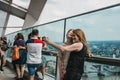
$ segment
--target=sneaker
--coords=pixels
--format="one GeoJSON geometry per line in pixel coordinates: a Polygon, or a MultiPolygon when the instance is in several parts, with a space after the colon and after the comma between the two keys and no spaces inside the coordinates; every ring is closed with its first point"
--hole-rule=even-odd
{"type": "Polygon", "coordinates": [[[3,71],[5,71],[1,68],[0,70],[3,71]]]}
{"type": "Polygon", "coordinates": [[[37,72],[35,72],[35,77],[39,78],[39,74],[38,76],[37,72]]]}

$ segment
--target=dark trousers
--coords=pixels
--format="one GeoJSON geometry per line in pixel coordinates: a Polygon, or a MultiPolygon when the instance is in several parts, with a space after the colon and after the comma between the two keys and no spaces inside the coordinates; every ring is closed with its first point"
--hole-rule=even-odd
{"type": "Polygon", "coordinates": [[[1,62],[0,69],[1,71],[3,67],[3,62],[4,56],[2,54],[1,58],[1,62]]]}
{"type": "Polygon", "coordinates": [[[83,73],[73,72],[67,72],[65,75],[63,80],[81,80],[82,74],[83,73]]]}

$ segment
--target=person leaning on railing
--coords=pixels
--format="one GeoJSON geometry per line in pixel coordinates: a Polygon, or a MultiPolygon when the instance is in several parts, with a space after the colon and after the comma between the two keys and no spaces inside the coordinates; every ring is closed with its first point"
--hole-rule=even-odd
{"type": "MultiPolygon", "coordinates": [[[[59,54],[58,60],[60,72],[60,80],[63,80],[64,76],[65,72],[66,74],[66,69],[69,57],[70,53],[71,52],[64,52],[64,53],[60,51],[59,54]]],[[[61,45],[64,46],[71,45],[73,43],[72,38],[73,33],[73,29],[69,29],[66,35],[66,41],[61,45]]]]}
{"type": "Polygon", "coordinates": [[[59,50],[63,52],[67,51],[70,52],[70,56],[68,61],[68,65],[67,66],[65,75],[63,79],[64,80],[80,80],[84,71],[84,58],[86,54],[90,56],[94,56],[90,53],[90,51],[88,47],[86,39],[84,33],[81,29],[75,29],[74,31],[73,29],[73,34],[72,38],[73,40],[73,44],[66,46],[59,45],[51,41],[46,37],[44,37],[44,41],[51,45],[59,50]]]}

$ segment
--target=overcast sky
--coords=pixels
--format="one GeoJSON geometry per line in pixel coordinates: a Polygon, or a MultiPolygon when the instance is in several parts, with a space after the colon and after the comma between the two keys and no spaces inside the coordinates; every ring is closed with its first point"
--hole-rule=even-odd
{"type": "Polygon", "coordinates": [[[47,4],[45,6],[41,16],[40,15],[39,21],[35,24],[45,23],[51,21],[56,20],[67,17],[78,14],[93,10],[103,7],[111,5],[118,3],[120,3],[120,0],[47,0],[47,4]]]}

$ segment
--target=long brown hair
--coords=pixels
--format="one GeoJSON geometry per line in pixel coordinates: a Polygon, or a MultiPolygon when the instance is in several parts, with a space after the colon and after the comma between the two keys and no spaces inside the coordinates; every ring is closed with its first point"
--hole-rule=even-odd
{"type": "Polygon", "coordinates": [[[86,39],[84,32],[80,29],[76,29],[72,31],[74,32],[73,33],[77,35],[81,43],[83,43],[83,45],[85,48],[86,55],[87,54],[91,53],[90,52],[86,39]]]}

